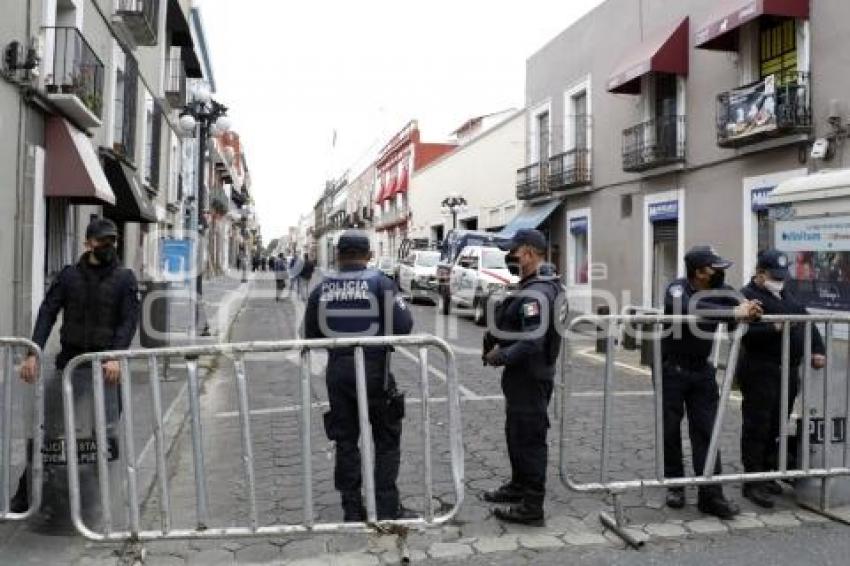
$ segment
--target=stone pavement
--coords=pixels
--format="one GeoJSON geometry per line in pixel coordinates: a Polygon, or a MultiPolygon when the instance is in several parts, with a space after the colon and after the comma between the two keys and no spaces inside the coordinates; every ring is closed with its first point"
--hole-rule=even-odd
{"type": "MultiPolygon", "coordinates": [[[[531,564],[544,559],[566,564],[588,553],[622,553],[623,542],[600,527],[598,511],[609,510],[610,502],[604,496],[571,492],[561,485],[558,475],[558,421],[552,416],[546,528],[506,526],[493,518],[491,508],[480,500],[481,493],[500,484],[508,472],[503,435],[503,405],[497,372],[480,364],[481,329],[473,325],[466,314],[444,317],[429,305],[413,306],[417,332],[446,336],[457,354],[462,400],[466,499],[457,517],[444,528],[411,533],[408,540],[412,560],[434,564],[457,558],[475,563],[531,564]]],[[[302,520],[302,477],[297,360],[290,355],[253,355],[246,358],[259,518],[260,525],[297,524],[302,520]]],[[[212,541],[173,541],[144,544],[145,564],[392,564],[400,562],[395,536],[341,534],[212,541]]],[[[823,518],[797,509],[790,493],[779,499],[777,509],[763,514],[740,497],[739,488],[730,486],[726,492],[743,506],[744,513],[734,521],[723,522],[701,516],[692,504],[679,512],[663,507],[663,493],[655,489],[623,495],[627,517],[641,535],[652,538],[652,547],[667,548],[683,540],[723,541],[723,537],[785,529],[788,533],[823,528],[823,518]]],[[[248,497],[243,474],[239,415],[231,361],[220,357],[203,383],[202,420],[212,527],[248,525],[248,497]]],[[[611,453],[611,478],[652,477],[654,468],[652,387],[647,370],[634,365],[634,353],[624,353],[618,360],[611,453]]],[[[600,455],[601,362],[589,342],[577,345],[570,372],[571,394],[566,410],[567,465],[578,481],[597,481],[600,455]]],[[[274,301],[272,281],[263,279],[252,283],[251,295],[231,328],[231,341],[286,339],[296,335],[303,307],[297,300],[274,301]]],[[[324,354],[316,354],[312,366],[312,484],[317,522],[337,522],[342,517],[332,479],[333,446],[324,435],[321,416],[328,404],[323,381],[324,354]]],[[[393,357],[393,370],[410,403],[403,433],[403,454],[399,485],[408,508],[423,509],[416,352],[400,349],[393,357]]],[[[172,413],[169,467],[173,528],[196,527],[193,465],[184,403],[172,413]]],[[[447,423],[443,361],[432,352],[431,371],[434,508],[439,513],[448,511],[455,502],[450,474],[447,423]]],[[[119,545],[88,546],[78,538],[77,564],[131,563],[135,555],[119,545]]],[[[723,433],[723,463],[726,471],[740,470],[739,441],[740,411],[733,401],[723,433]]],[[[159,528],[158,491],[148,491],[142,519],[145,528],[159,528]]]]}

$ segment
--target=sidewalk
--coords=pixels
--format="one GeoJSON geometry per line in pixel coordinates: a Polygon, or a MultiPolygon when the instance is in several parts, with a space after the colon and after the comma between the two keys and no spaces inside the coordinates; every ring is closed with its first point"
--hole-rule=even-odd
{"type": "MultiPolygon", "coordinates": [[[[63,528],[46,527],[36,519],[28,523],[0,522],[0,564],[116,564],[121,546],[89,543],[68,526],[63,528]]],[[[240,283],[239,279],[219,278],[205,283],[205,299],[208,317],[216,323],[215,331],[225,337],[248,291],[248,285],[240,283]]],[[[168,433],[175,435],[185,409],[185,364],[171,364],[166,374],[161,368],[161,388],[163,408],[167,416],[172,416],[168,433]]],[[[153,478],[154,458],[152,447],[152,416],[149,410],[137,410],[134,415],[135,423],[134,432],[136,452],[139,457],[139,489],[142,494],[147,492],[153,478]]],[[[132,362],[134,405],[146,409],[150,406],[147,367],[142,360],[132,362]]],[[[181,314],[179,307],[172,312],[170,331],[182,331],[186,322],[177,317],[181,314]]],[[[212,368],[202,366],[199,377],[204,378],[212,368]]],[[[137,335],[133,348],[139,348],[137,335]]],[[[185,308],[182,313],[185,318],[185,308]]]]}

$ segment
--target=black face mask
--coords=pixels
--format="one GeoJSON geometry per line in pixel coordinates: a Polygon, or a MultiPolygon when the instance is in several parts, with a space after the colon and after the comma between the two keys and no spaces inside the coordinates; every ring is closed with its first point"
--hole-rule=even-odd
{"type": "Polygon", "coordinates": [[[718,269],[714,271],[710,277],[709,282],[710,287],[715,289],[719,288],[723,286],[725,282],[725,270],[718,269]]]}
{"type": "Polygon", "coordinates": [[[109,264],[113,262],[116,256],[116,251],[114,246],[110,245],[102,246],[93,249],[92,254],[97,261],[101,264],[109,264]]]}
{"type": "Polygon", "coordinates": [[[515,256],[507,255],[505,259],[507,267],[510,273],[515,276],[521,276],[521,268],[520,264],[518,260],[515,256]]]}

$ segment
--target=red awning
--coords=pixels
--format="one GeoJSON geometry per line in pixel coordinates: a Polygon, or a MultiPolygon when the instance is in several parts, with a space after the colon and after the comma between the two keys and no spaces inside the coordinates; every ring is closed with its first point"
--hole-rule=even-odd
{"type": "Polygon", "coordinates": [[[393,198],[397,191],[398,182],[398,178],[396,175],[392,175],[388,184],[386,192],[384,199],[387,200],[393,198]]]}
{"type": "Polygon", "coordinates": [[[116,197],[102,168],[95,150],[87,136],[73,127],[64,119],[57,116],[48,118],[46,128],[46,153],[45,196],[50,197],[67,198],[76,203],[95,204],[116,204],[116,197]]]}
{"type": "Polygon", "coordinates": [[[377,204],[381,204],[384,200],[385,191],[386,187],[383,178],[381,181],[380,187],[378,190],[377,195],[375,201],[377,204]]]}
{"type": "Polygon", "coordinates": [[[405,166],[402,170],[401,176],[397,186],[396,193],[406,193],[408,188],[409,182],[409,172],[407,167],[405,166]]]}
{"type": "Polygon", "coordinates": [[[689,18],[686,17],[672,29],[668,28],[663,30],[645,41],[631,52],[618,66],[616,71],[609,78],[607,88],[608,92],[623,94],[639,94],[641,90],[641,77],[651,72],[667,73],[686,76],[688,72],[688,64],[689,18]]]}
{"type": "Polygon", "coordinates": [[[748,22],[763,16],[771,16],[795,18],[809,18],[809,0],[727,0],[716,14],[704,25],[699,28],[695,35],[695,47],[699,48],[728,51],[737,51],[738,28],[748,22]]]}

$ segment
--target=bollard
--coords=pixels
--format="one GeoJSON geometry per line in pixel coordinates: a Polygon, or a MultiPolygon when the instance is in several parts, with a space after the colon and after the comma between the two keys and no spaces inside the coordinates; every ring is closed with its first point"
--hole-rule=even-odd
{"type": "MultiPolygon", "coordinates": [[[[600,332],[599,326],[595,324],[596,340],[596,353],[607,353],[607,332],[600,332]]],[[[606,316],[610,315],[610,307],[606,305],[597,307],[597,316],[606,316]]]]}

